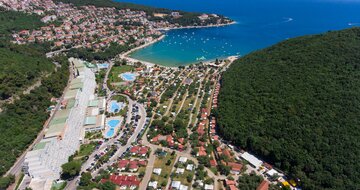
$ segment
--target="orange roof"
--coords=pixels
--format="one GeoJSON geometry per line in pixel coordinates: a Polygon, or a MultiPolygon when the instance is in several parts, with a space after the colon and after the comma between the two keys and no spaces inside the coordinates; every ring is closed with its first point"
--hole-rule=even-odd
{"type": "Polygon", "coordinates": [[[265,180],[263,180],[259,185],[256,190],[268,190],[269,188],[269,182],[265,180]]]}
{"type": "Polygon", "coordinates": [[[201,146],[199,149],[199,156],[206,156],[207,155],[206,150],[205,148],[201,146]]]}
{"type": "Polygon", "coordinates": [[[238,190],[238,188],[234,185],[230,185],[229,188],[231,190],[238,190]]]}
{"type": "Polygon", "coordinates": [[[235,185],[236,185],[235,181],[233,180],[229,180],[227,179],[225,180],[226,186],[235,185]]]}
{"type": "Polygon", "coordinates": [[[242,164],[237,163],[233,162],[229,162],[227,165],[231,167],[231,170],[236,171],[240,171],[242,167],[242,164]]]}

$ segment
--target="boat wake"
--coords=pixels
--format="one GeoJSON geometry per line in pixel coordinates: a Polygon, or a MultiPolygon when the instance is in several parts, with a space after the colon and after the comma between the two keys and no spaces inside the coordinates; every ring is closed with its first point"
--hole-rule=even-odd
{"type": "Polygon", "coordinates": [[[348,23],[349,26],[359,26],[360,24],[360,23],[348,23]]]}
{"type": "Polygon", "coordinates": [[[283,18],[287,20],[283,21],[283,23],[287,23],[293,21],[294,19],[290,17],[288,18],[283,18]]]}

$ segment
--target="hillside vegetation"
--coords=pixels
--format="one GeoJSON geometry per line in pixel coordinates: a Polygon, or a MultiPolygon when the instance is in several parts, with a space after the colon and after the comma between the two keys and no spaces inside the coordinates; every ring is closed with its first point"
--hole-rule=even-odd
{"type": "Polygon", "coordinates": [[[238,60],[224,73],[222,81],[222,88],[220,93],[218,114],[220,131],[225,138],[280,168],[293,177],[300,178],[303,189],[360,189],[360,68],[360,27],[345,30],[332,32],[319,35],[301,37],[285,41],[266,49],[252,53],[238,60]]]}
{"type": "Polygon", "coordinates": [[[53,70],[54,66],[50,61],[45,58],[45,53],[49,48],[46,46],[40,46],[36,44],[26,45],[15,45],[10,42],[10,36],[13,31],[17,31],[21,29],[33,29],[42,26],[42,24],[37,16],[10,11],[0,11],[0,101],[10,97],[15,93],[19,93],[27,87],[34,83],[42,74],[49,73],[53,70]]]}

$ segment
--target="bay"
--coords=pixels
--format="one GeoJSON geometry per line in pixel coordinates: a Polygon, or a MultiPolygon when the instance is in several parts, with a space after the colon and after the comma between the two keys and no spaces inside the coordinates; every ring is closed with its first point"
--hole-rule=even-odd
{"type": "Polygon", "coordinates": [[[199,62],[200,59],[210,60],[233,55],[239,55],[243,56],[251,52],[290,38],[310,34],[315,34],[325,32],[331,30],[337,30],[351,27],[360,26],[360,1],[356,0],[256,0],[249,1],[233,0],[126,0],[128,2],[172,9],[189,11],[221,14],[231,18],[237,22],[236,24],[223,27],[192,29],[172,30],[166,33],[166,37],[162,40],[152,45],[134,52],[130,56],[136,59],[147,61],[166,66],[175,66],[186,65],[199,62]]]}

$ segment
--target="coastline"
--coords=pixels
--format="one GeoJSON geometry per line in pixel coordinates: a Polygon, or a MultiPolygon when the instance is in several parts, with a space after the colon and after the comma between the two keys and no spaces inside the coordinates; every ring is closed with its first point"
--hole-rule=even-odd
{"type": "MultiPolygon", "coordinates": [[[[177,68],[174,66],[166,66],[150,62],[133,58],[129,56],[128,55],[133,52],[141,49],[151,45],[163,39],[167,35],[163,34],[158,38],[154,39],[150,42],[144,44],[140,46],[134,48],[118,56],[122,59],[124,59],[132,63],[139,62],[140,62],[148,67],[152,67],[156,65],[160,67],[177,68]]],[[[204,28],[219,27],[227,26],[238,23],[235,21],[234,21],[230,23],[220,24],[211,25],[201,26],[190,26],[171,28],[159,28],[155,30],[164,31],[174,30],[183,29],[204,28]]],[[[204,61],[206,62],[210,62],[215,60],[216,58],[215,59],[204,61]]],[[[193,62],[195,63],[191,63],[188,65],[194,64],[197,62],[193,62]]],[[[186,67],[188,66],[187,64],[186,67]]]]}
{"type": "MultiPolygon", "coordinates": [[[[119,55],[119,57],[133,63],[137,62],[141,62],[141,63],[146,65],[147,67],[151,67],[157,65],[157,64],[141,60],[140,60],[133,58],[129,57],[128,55],[133,52],[146,47],[155,43],[165,38],[165,33],[158,38],[154,39],[150,42],[144,44],[140,46],[134,48],[124,53],[119,55]]],[[[164,67],[166,66],[159,65],[158,66],[164,67]]]]}
{"type": "Polygon", "coordinates": [[[172,30],[183,29],[187,29],[202,28],[220,27],[232,25],[238,23],[235,21],[233,21],[229,23],[219,24],[214,24],[203,26],[185,26],[173,28],[169,27],[163,28],[159,28],[155,30],[166,31],[172,30]]]}

